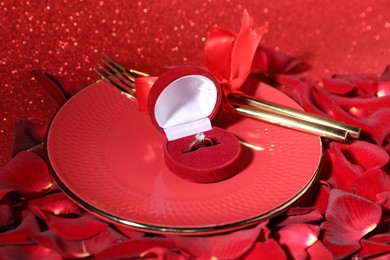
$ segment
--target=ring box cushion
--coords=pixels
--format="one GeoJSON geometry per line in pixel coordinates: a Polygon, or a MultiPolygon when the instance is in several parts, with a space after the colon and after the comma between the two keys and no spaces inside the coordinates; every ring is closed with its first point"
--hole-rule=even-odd
{"type": "Polygon", "coordinates": [[[177,175],[190,181],[205,183],[219,181],[230,177],[235,174],[238,167],[241,147],[236,137],[223,129],[212,126],[211,121],[219,109],[222,98],[222,90],[215,78],[207,71],[201,68],[192,66],[181,66],[166,72],[157,79],[150,90],[148,102],[148,109],[153,125],[167,136],[164,146],[164,160],[168,168],[177,175]],[[195,139],[195,135],[200,132],[204,132],[207,138],[211,139],[215,144],[192,151],[188,151],[188,147],[195,139]]]}

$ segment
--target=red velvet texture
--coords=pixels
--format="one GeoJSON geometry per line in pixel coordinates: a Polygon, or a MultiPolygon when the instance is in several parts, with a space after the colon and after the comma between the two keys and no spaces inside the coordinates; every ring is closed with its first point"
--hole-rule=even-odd
{"type": "MultiPolygon", "coordinates": [[[[207,138],[212,139],[215,144],[211,146],[200,148],[194,151],[188,152],[188,148],[195,139],[194,135],[187,136],[176,140],[170,141],[166,140],[164,144],[164,161],[169,169],[178,176],[189,181],[200,183],[209,183],[223,180],[233,176],[237,171],[240,160],[241,146],[236,137],[230,133],[220,128],[214,127],[205,133],[207,138]]],[[[163,129],[157,123],[154,112],[154,108],[157,100],[162,91],[170,84],[179,78],[190,75],[201,75],[206,77],[213,81],[217,89],[218,94],[215,108],[209,117],[210,121],[218,111],[221,104],[222,97],[222,93],[220,85],[208,71],[198,67],[190,66],[182,66],[166,72],[158,78],[150,90],[148,102],[148,109],[152,122],[163,133],[163,129]]]]}
{"type": "Polygon", "coordinates": [[[194,151],[189,152],[187,151],[190,144],[195,140],[195,136],[189,136],[165,143],[164,148],[164,159],[168,168],[177,175],[187,180],[200,183],[207,183],[220,181],[233,176],[237,171],[240,160],[241,146],[236,137],[230,133],[222,129],[213,126],[213,129],[205,132],[206,137],[212,139],[215,145],[200,148],[194,151]]]}

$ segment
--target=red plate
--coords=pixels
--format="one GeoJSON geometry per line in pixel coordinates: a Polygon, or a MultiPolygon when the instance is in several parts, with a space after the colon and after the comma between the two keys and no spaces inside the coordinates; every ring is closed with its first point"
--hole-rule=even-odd
{"type": "MultiPolygon", "coordinates": [[[[179,178],[165,167],[163,160],[162,146],[165,136],[156,130],[147,114],[138,110],[136,101],[130,99],[102,80],[86,88],[69,100],[58,112],[51,123],[47,139],[47,153],[53,176],[63,191],[87,210],[106,219],[150,232],[184,234],[208,234],[232,230],[253,224],[280,212],[285,209],[303,195],[314,181],[319,169],[322,156],[322,145],[319,137],[303,133],[247,118],[226,121],[216,118],[217,123],[235,134],[243,144],[242,161],[239,173],[230,179],[218,183],[204,184],[193,183],[179,178]]],[[[282,92],[261,84],[258,88],[258,97],[293,107],[300,107],[282,92]]]]}

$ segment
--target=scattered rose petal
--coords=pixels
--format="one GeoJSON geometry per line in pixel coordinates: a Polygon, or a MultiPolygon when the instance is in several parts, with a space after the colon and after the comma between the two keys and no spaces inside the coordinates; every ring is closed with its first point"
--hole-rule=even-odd
{"type": "Polygon", "coordinates": [[[307,249],[311,246],[318,240],[318,236],[320,228],[317,226],[305,224],[297,223],[299,224],[294,224],[286,226],[280,229],[277,233],[279,240],[280,245],[288,251],[288,255],[293,259],[307,259],[307,249]]]}
{"type": "Polygon", "coordinates": [[[180,254],[174,250],[170,250],[166,248],[160,247],[155,247],[147,250],[140,254],[141,259],[142,258],[165,259],[179,260],[183,260],[188,259],[188,256],[183,256],[185,255],[180,254]]]}
{"type": "Polygon", "coordinates": [[[378,80],[378,90],[377,95],[378,97],[389,96],[390,94],[390,66],[387,66],[381,77],[378,80]]]}
{"type": "Polygon", "coordinates": [[[324,218],[320,211],[314,208],[295,208],[297,207],[289,209],[289,210],[284,214],[276,218],[277,223],[276,227],[281,227],[293,224],[302,223],[308,223],[313,222],[320,221],[324,218]]]}
{"type": "Polygon", "coordinates": [[[12,224],[14,224],[15,221],[14,218],[15,217],[14,212],[12,205],[12,200],[11,202],[10,196],[6,196],[1,199],[0,200],[0,228],[8,226],[12,224]]]}
{"type": "Polygon", "coordinates": [[[361,128],[363,134],[368,133],[371,138],[378,144],[382,145],[385,140],[390,136],[390,120],[386,120],[390,117],[390,96],[379,98],[363,99],[339,97],[336,96],[331,98],[338,104],[336,108],[333,112],[333,117],[337,120],[351,124],[361,128]]]}
{"type": "Polygon", "coordinates": [[[271,76],[278,74],[293,74],[301,72],[306,70],[310,67],[302,61],[294,57],[289,56],[279,52],[275,51],[263,46],[259,46],[255,54],[253,61],[253,66],[255,71],[264,75],[271,76]]]}
{"type": "Polygon", "coordinates": [[[67,98],[66,99],[65,94],[59,85],[50,77],[46,74],[42,72],[38,71],[32,71],[33,76],[37,81],[39,85],[57,105],[62,105],[66,102],[67,98]]]}
{"type": "MultiPolygon", "coordinates": [[[[294,90],[302,84],[303,85],[309,85],[303,79],[295,75],[276,75],[275,80],[281,85],[276,85],[275,87],[279,90],[293,99],[300,104],[299,99],[294,90]]],[[[269,85],[274,85],[270,83],[269,83],[269,85]]]]}
{"type": "Polygon", "coordinates": [[[1,246],[0,249],[0,259],[19,259],[40,260],[44,259],[47,260],[60,260],[63,258],[58,253],[48,248],[38,245],[10,245],[8,246],[1,246]]]}
{"type": "Polygon", "coordinates": [[[381,208],[376,204],[360,196],[337,189],[331,189],[328,208],[325,215],[326,220],[322,223],[322,227],[324,230],[324,243],[332,252],[336,258],[343,258],[355,252],[360,248],[359,241],[365,235],[373,230],[379,223],[381,216],[381,208]]]}
{"type": "Polygon", "coordinates": [[[63,215],[72,214],[81,215],[81,211],[80,207],[70,200],[65,194],[61,192],[56,192],[58,193],[49,194],[44,197],[33,199],[29,201],[29,206],[36,211],[34,212],[41,211],[39,215],[42,217],[44,214],[44,212],[49,212],[55,215],[63,215]]]}
{"type": "Polygon", "coordinates": [[[330,185],[326,182],[321,182],[321,180],[319,180],[319,181],[313,184],[313,185],[307,193],[297,202],[297,206],[305,207],[310,207],[314,208],[323,214],[325,213],[328,203],[330,189],[330,185]]]}
{"type": "Polygon", "coordinates": [[[61,89],[65,94],[66,97],[68,98],[74,95],[86,86],[83,83],[74,81],[74,80],[69,77],[59,77],[47,74],[47,76],[53,80],[61,89]]]}
{"type": "Polygon", "coordinates": [[[389,229],[386,233],[374,235],[369,238],[369,240],[374,242],[385,243],[390,244],[390,231],[389,229]]]}
{"type": "MultiPolygon", "coordinates": [[[[124,242],[117,244],[105,250],[94,255],[96,259],[136,259],[140,258],[145,255],[148,250],[154,248],[164,248],[164,253],[166,250],[178,252],[179,250],[174,243],[165,237],[146,237],[142,239],[136,239],[128,240],[124,242]]],[[[187,254],[183,254],[181,255],[188,256],[187,254]]]]}
{"type": "Polygon", "coordinates": [[[14,129],[14,136],[12,148],[12,156],[16,156],[17,153],[27,150],[37,148],[43,141],[45,136],[46,130],[46,126],[33,123],[27,120],[23,120],[16,122],[14,129]]]}
{"type": "MultiPolygon", "coordinates": [[[[49,230],[36,235],[30,237],[33,241],[40,245],[50,249],[59,253],[64,258],[82,258],[91,257],[100,252],[125,241],[124,237],[111,229],[107,228],[102,231],[94,235],[94,236],[79,240],[68,240],[56,235],[53,231],[49,230]]],[[[65,225],[61,228],[66,229],[70,228],[65,225]]]]}
{"type": "MultiPolygon", "coordinates": [[[[303,107],[305,111],[326,117],[330,117],[329,114],[331,114],[331,109],[333,109],[335,105],[331,98],[331,95],[326,90],[315,87],[312,83],[307,82],[298,80],[299,81],[293,81],[293,85],[290,86],[290,91],[286,88],[281,88],[286,92],[297,102],[303,107]]],[[[291,77],[289,77],[289,82],[291,85],[291,77]]],[[[288,80],[285,78],[281,78],[285,81],[288,80]]]]}
{"type": "Polygon", "coordinates": [[[331,143],[330,148],[324,152],[324,162],[327,166],[323,168],[323,172],[324,178],[327,178],[328,183],[332,185],[335,188],[341,189],[347,191],[352,191],[353,182],[363,174],[362,168],[349,162],[345,156],[342,152],[337,144],[331,143]]]}
{"type": "Polygon", "coordinates": [[[19,153],[4,166],[5,167],[0,168],[0,198],[1,198],[10,191],[14,191],[24,197],[31,197],[49,189],[52,185],[52,181],[45,163],[39,156],[31,152],[26,152],[24,151],[19,153]]]}
{"type": "Polygon", "coordinates": [[[140,231],[135,230],[131,228],[120,225],[116,225],[117,230],[122,234],[128,238],[132,239],[136,239],[141,238],[145,236],[145,233],[140,231]]]}
{"type": "Polygon", "coordinates": [[[0,245],[24,244],[29,244],[33,243],[29,240],[29,236],[33,235],[39,232],[39,227],[37,221],[35,217],[31,212],[27,211],[23,211],[22,214],[22,220],[20,224],[14,229],[9,230],[4,232],[0,232],[0,245]]]}
{"type": "MultiPolygon", "coordinates": [[[[279,88],[292,97],[300,104],[301,104],[306,111],[324,116],[330,116],[334,119],[343,122],[362,128],[362,135],[367,134],[380,145],[390,136],[390,120],[386,120],[390,117],[390,96],[387,96],[380,98],[373,97],[369,98],[357,98],[343,97],[330,94],[325,88],[316,87],[313,83],[298,80],[292,83],[290,87],[279,88]]],[[[291,78],[280,78],[281,82],[291,83],[291,78]]]]}
{"type": "Polygon", "coordinates": [[[390,254],[390,244],[376,242],[363,239],[360,242],[362,248],[359,252],[359,257],[365,258],[376,257],[384,255],[390,254]]]}
{"type": "Polygon", "coordinates": [[[346,157],[351,163],[361,166],[363,170],[367,170],[373,168],[378,168],[383,166],[389,162],[389,154],[382,148],[378,145],[358,140],[356,140],[348,144],[340,143],[336,144],[341,150],[346,157]]]}
{"type": "Polygon", "coordinates": [[[355,180],[353,187],[353,192],[374,202],[380,205],[386,209],[390,211],[390,202],[389,198],[390,194],[390,175],[382,170],[380,169],[373,169],[365,172],[362,176],[355,180]]]}
{"type": "Polygon", "coordinates": [[[68,77],[58,77],[38,71],[33,71],[32,74],[38,82],[40,87],[48,94],[50,98],[52,98],[54,102],[61,106],[65,103],[68,98],[72,96],[85,87],[85,85],[79,82],[76,82],[68,77]]]}
{"type": "Polygon", "coordinates": [[[390,103],[390,97],[385,97],[379,98],[375,97],[369,98],[351,98],[339,96],[332,96],[332,99],[344,110],[349,112],[349,113],[357,118],[361,118],[362,119],[367,118],[379,110],[388,110],[390,103]]]}
{"type": "Polygon", "coordinates": [[[243,258],[243,259],[248,260],[269,259],[276,260],[283,260],[287,259],[287,257],[285,253],[279,244],[273,239],[269,239],[264,242],[256,242],[253,247],[243,258]]]}
{"type": "Polygon", "coordinates": [[[314,259],[329,260],[333,260],[334,258],[334,257],[331,252],[321,241],[317,240],[313,245],[306,249],[308,257],[308,259],[314,259]]]}
{"type": "Polygon", "coordinates": [[[335,75],[331,77],[333,78],[323,80],[323,87],[329,91],[334,94],[354,94],[360,97],[372,97],[376,95],[377,91],[377,77],[368,75],[335,75]],[[350,93],[354,91],[356,93],[350,93]]]}
{"type": "Polygon", "coordinates": [[[261,232],[261,230],[265,228],[266,222],[264,222],[253,228],[246,229],[227,234],[211,236],[195,237],[175,236],[171,236],[168,238],[181,249],[185,250],[195,257],[214,257],[218,259],[233,259],[239,257],[249,250],[261,232]]]}
{"type": "Polygon", "coordinates": [[[350,92],[355,89],[355,85],[350,81],[346,78],[335,75],[330,78],[326,78],[322,80],[323,86],[325,89],[334,94],[339,94],[341,95],[346,94],[350,92]]]}
{"type": "Polygon", "coordinates": [[[49,226],[50,230],[57,234],[61,238],[69,240],[76,240],[85,239],[89,237],[93,236],[101,232],[108,227],[108,224],[97,218],[91,215],[87,214],[79,217],[71,218],[47,214],[46,217],[47,225],[49,226]]]}

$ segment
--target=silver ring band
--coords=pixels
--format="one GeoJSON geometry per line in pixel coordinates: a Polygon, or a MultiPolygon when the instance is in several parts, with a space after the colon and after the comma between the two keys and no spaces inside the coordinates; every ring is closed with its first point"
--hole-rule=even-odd
{"type": "Polygon", "coordinates": [[[187,150],[187,152],[191,152],[203,147],[205,147],[212,146],[214,143],[211,139],[206,137],[206,135],[202,132],[199,133],[195,135],[195,139],[189,146],[187,150]]]}

